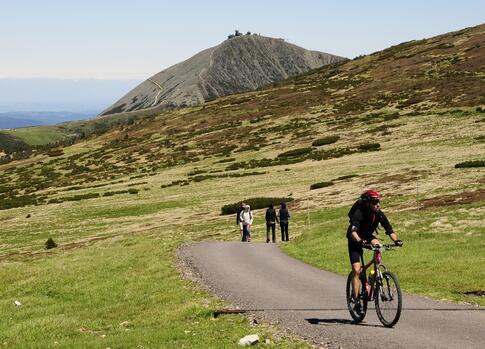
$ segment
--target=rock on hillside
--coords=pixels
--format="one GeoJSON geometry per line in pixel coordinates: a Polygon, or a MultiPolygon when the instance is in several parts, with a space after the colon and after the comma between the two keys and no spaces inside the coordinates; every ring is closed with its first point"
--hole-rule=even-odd
{"type": "Polygon", "coordinates": [[[286,42],[282,39],[278,39],[254,35],[244,35],[229,39],[217,46],[204,50],[187,60],[177,64],[149,78],[101,113],[101,116],[150,109],[160,110],[178,107],[197,105],[205,101],[240,92],[253,90],[268,84],[288,78],[328,64],[338,62],[346,58],[316,51],[310,51],[286,42]]]}

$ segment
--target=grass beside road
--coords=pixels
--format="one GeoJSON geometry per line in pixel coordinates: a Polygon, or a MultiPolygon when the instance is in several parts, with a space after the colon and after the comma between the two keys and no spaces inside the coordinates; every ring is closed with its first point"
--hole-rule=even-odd
{"type": "MultiPolygon", "coordinates": [[[[483,267],[483,252],[485,248],[483,218],[484,202],[473,204],[423,210],[415,210],[396,212],[390,212],[388,216],[400,238],[406,243],[402,248],[384,253],[384,261],[387,267],[396,273],[404,291],[429,296],[434,298],[485,305],[484,297],[469,295],[464,293],[485,290],[485,271],[483,267]]],[[[323,269],[346,275],[350,270],[345,234],[348,222],[347,215],[348,207],[321,210],[311,213],[310,225],[306,224],[308,219],[306,214],[296,214],[294,223],[303,234],[296,238],[294,242],[282,247],[285,252],[292,256],[323,269]]],[[[391,240],[382,231],[379,235],[382,242],[387,243],[391,240]]],[[[371,257],[371,251],[366,251],[365,255],[366,261],[371,257]]],[[[292,228],[290,224],[290,236],[292,228]]]]}
{"type": "Polygon", "coordinates": [[[46,256],[3,261],[0,270],[0,286],[2,294],[0,305],[3,320],[0,324],[0,343],[9,348],[226,348],[238,348],[237,341],[247,334],[258,333],[263,342],[256,347],[279,348],[307,348],[304,343],[278,338],[272,329],[263,325],[250,327],[246,318],[238,315],[225,315],[216,319],[212,317],[212,311],[225,305],[182,279],[174,267],[174,250],[180,240],[166,238],[164,231],[154,230],[149,236],[143,235],[115,237],[90,246],[68,251],[56,250],[46,256]],[[20,306],[15,305],[14,301],[20,301],[20,306]],[[264,343],[266,339],[270,339],[270,343],[264,343]]]}

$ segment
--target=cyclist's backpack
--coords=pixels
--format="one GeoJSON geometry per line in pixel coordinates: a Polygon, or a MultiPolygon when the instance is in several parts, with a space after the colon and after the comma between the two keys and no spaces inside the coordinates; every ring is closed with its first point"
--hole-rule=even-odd
{"type": "Polygon", "coordinates": [[[350,219],[351,219],[354,213],[357,209],[363,205],[363,203],[362,199],[358,199],[352,206],[348,213],[349,220],[350,219]]]}

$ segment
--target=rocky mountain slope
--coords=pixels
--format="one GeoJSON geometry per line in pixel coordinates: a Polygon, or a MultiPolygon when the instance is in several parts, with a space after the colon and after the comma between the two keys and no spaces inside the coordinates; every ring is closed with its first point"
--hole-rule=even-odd
{"type": "Polygon", "coordinates": [[[165,70],[149,78],[100,114],[104,116],[114,114],[152,109],[160,110],[170,108],[186,106],[195,106],[205,101],[240,92],[254,90],[261,87],[308,71],[329,64],[344,60],[344,58],[325,53],[314,51],[310,51],[286,42],[282,39],[277,39],[255,35],[243,35],[228,39],[219,45],[205,50],[188,59],[165,70]]]}

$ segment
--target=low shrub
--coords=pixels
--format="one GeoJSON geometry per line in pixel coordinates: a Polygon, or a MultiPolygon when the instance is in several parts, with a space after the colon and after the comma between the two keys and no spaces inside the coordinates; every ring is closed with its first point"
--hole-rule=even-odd
{"type": "Polygon", "coordinates": [[[342,180],[353,178],[359,176],[355,174],[349,174],[351,175],[347,175],[341,176],[333,180],[333,181],[342,180]]]}
{"type": "Polygon", "coordinates": [[[375,151],[380,150],[380,144],[378,143],[366,143],[358,146],[359,151],[375,151]]]}
{"type": "Polygon", "coordinates": [[[224,163],[231,162],[235,161],[235,158],[231,157],[232,158],[223,159],[216,162],[217,163],[224,163]]]}
{"type": "Polygon", "coordinates": [[[310,147],[307,147],[303,148],[299,148],[290,150],[282,153],[277,156],[279,158],[295,157],[299,157],[310,153],[312,150],[312,148],[310,147]]]}
{"type": "Polygon", "coordinates": [[[316,140],[312,142],[312,146],[316,146],[314,147],[325,145],[334,143],[338,141],[340,137],[341,136],[336,135],[334,136],[328,136],[323,138],[317,139],[316,140]]]}
{"type": "Polygon", "coordinates": [[[97,198],[101,195],[98,193],[89,193],[85,194],[75,195],[71,197],[67,197],[61,198],[61,200],[66,201],[78,201],[86,199],[97,198]]]}
{"type": "Polygon", "coordinates": [[[52,238],[50,238],[46,241],[45,245],[45,249],[51,249],[57,247],[57,245],[52,238]]]}
{"type": "Polygon", "coordinates": [[[485,167],[485,160],[473,160],[471,161],[467,161],[459,163],[455,165],[455,168],[470,168],[481,167],[485,167]]]}
{"type": "Polygon", "coordinates": [[[190,182],[187,180],[177,180],[167,184],[161,185],[161,187],[162,189],[168,187],[177,185],[184,186],[189,184],[190,182]]]}
{"type": "Polygon", "coordinates": [[[251,198],[234,203],[224,205],[221,209],[221,215],[225,215],[237,213],[239,209],[242,202],[246,203],[246,204],[250,205],[252,210],[265,208],[272,204],[276,206],[283,202],[287,203],[293,201],[293,198],[287,197],[282,198],[272,197],[259,197],[255,198],[251,198]]]}
{"type": "Polygon", "coordinates": [[[186,175],[190,176],[193,176],[205,173],[208,171],[206,170],[199,169],[195,169],[191,171],[186,175]]]}
{"type": "Polygon", "coordinates": [[[334,183],[332,182],[317,182],[319,183],[315,183],[310,186],[310,190],[312,190],[326,187],[334,185],[334,183]]]}
{"type": "Polygon", "coordinates": [[[33,205],[39,205],[45,202],[43,197],[38,196],[31,194],[33,195],[23,195],[7,197],[3,198],[0,202],[0,210],[2,210],[33,205]]]}
{"type": "Polygon", "coordinates": [[[195,182],[200,182],[204,180],[212,179],[217,178],[241,177],[264,174],[267,172],[261,172],[255,171],[253,172],[235,173],[231,173],[227,174],[227,173],[222,174],[206,175],[201,175],[193,176],[191,179],[195,182]]]}

